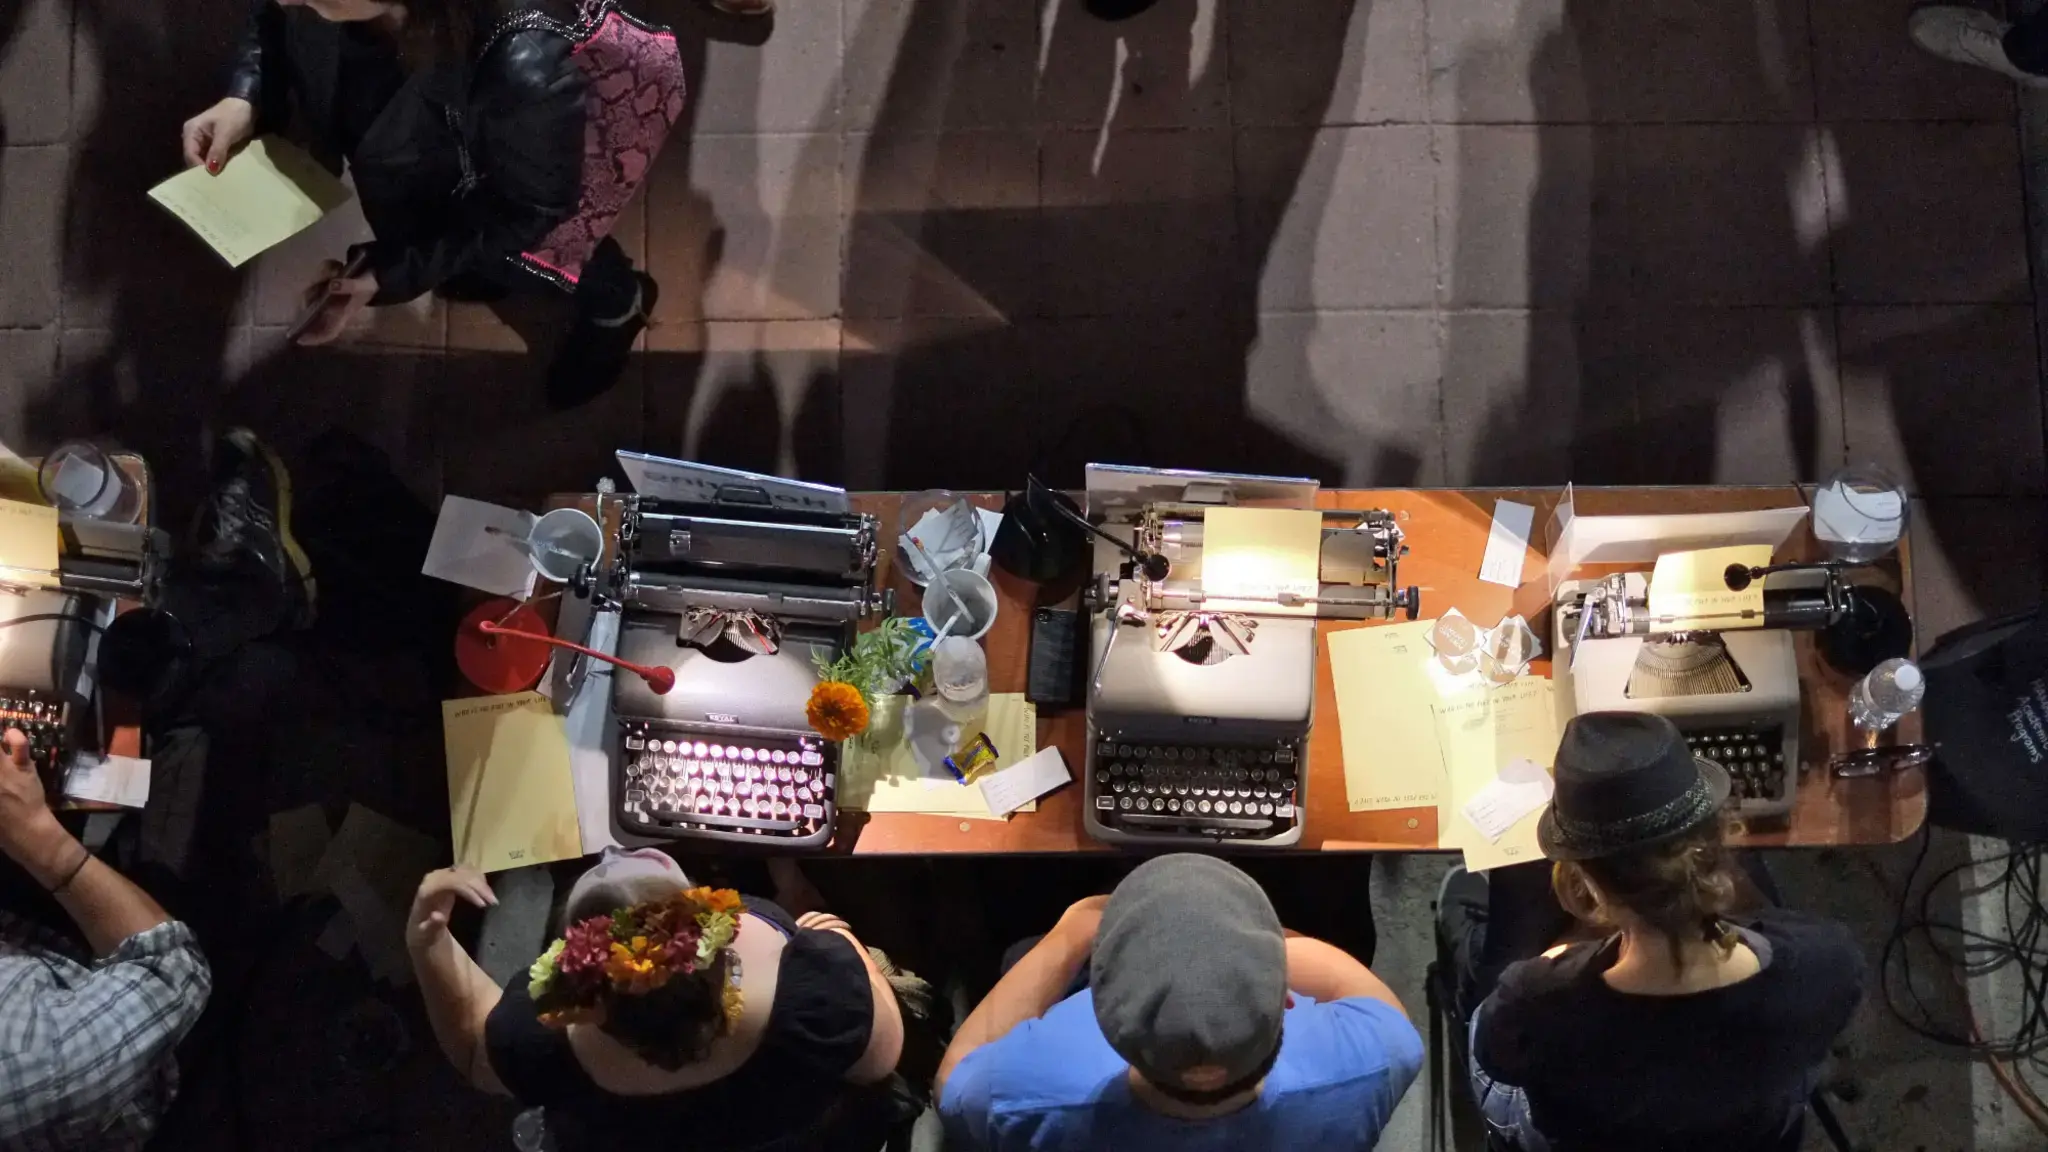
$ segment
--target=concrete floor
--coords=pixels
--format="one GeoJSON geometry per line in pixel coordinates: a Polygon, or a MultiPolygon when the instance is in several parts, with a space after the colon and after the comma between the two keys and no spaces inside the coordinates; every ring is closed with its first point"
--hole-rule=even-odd
{"type": "MultiPolygon", "coordinates": [[[[363,226],[345,213],[238,274],[223,268],[141,195],[176,165],[178,124],[214,99],[242,0],[0,0],[0,442],[31,452],[69,435],[102,434],[148,452],[174,506],[194,494],[206,428],[245,421],[288,448],[331,426],[353,427],[386,448],[417,491],[527,500],[604,474],[613,448],[634,447],[868,487],[1012,486],[1027,467],[1067,481],[1088,458],[1297,473],[1350,484],[1769,482],[1816,478],[1845,459],[1882,461],[1911,480],[1921,636],[2041,599],[2044,483],[2037,280],[2039,113],[1999,80],[1920,58],[1903,37],[1903,0],[1164,0],[1139,20],[1103,26],[1066,0],[785,0],[771,28],[710,20],[689,0],[632,0],[629,6],[680,27],[693,108],[620,235],[664,287],[646,350],[614,393],[566,418],[542,411],[537,379],[558,326],[550,315],[435,304],[388,310],[346,347],[311,354],[280,347],[300,287],[363,226]]],[[[1862,1091],[1843,1119],[1869,1148],[2039,1148],[1981,1071],[1912,1040],[1868,1005],[1843,1063],[1862,1091]]],[[[1787,888],[1854,920],[1876,956],[1905,856],[1884,850],[1783,858],[1787,888]]],[[[1439,858],[1413,856],[1375,869],[1381,966],[1416,990],[1439,858]]],[[[1385,1148],[1420,1147],[1419,1090],[1385,1148]]]]}

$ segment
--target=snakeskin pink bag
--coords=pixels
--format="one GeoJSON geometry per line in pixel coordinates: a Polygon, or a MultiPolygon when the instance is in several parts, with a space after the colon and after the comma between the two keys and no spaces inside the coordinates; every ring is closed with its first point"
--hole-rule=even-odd
{"type": "MultiPolygon", "coordinates": [[[[615,0],[583,0],[578,18],[571,25],[537,12],[515,13],[494,29],[477,54],[480,60],[504,35],[541,28],[573,41],[575,58],[586,76],[588,117],[579,208],[536,246],[515,259],[518,264],[562,289],[574,289],[588,260],[641,186],[684,108],[685,74],[673,31],[623,12],[615,0]]],[[[466,148],[462,157],[465,186],[475,182],[466,148]]]]}

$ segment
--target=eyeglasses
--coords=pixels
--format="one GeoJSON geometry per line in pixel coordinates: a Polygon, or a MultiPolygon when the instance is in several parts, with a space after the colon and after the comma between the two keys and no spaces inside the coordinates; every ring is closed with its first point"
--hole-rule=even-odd
{"type": "Polygon", "coordinates": [[[1829,761],[1832,774],[1838,778],[1858,778],[1896,772],[1925,765],[1933,759],[1939,745],[1931,744],[1908,744],[1858,749],[1836,755],[1829,761]]]}

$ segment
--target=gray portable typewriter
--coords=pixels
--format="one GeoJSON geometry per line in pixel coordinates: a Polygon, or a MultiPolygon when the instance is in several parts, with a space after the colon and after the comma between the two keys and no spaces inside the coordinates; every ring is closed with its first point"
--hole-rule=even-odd
{"type": "Polygon", "coordinates": [[[1088,512],[1106,534],[1095,544],[1095,578],[1083,597],[1090,616],[1089,749],[1084,776],[1085,825],[1090,834],[1107,842],[1139,845],[1226,842],[1236,846],[1284,847],[1300,841],[1306,810],[1306,769],[1316,667],[1316,618],[1383,618],[1404,610],[1412,620],[1419,607],[1418,589],[1397,587],[1397,563],[1407,547],[1395,516],[1380,510],[1324,510],[1316,586],[1261,603],[1234,596],[1225,606],[1203,592],[1204,516],[1219,506],[1313,509],[1319,485],[1309,480],[1093,466],[1087,470],[1088,512]]]}
{"type": "Polygon", "coordinates": [[[693,485],[655,484],[683,500],[642,493],[625,497],[616,555],[603,579],[606,593],[623,607],[617,656],[636,663],[668,666],[677,675],[674,690],[657,696],[639,676],[613,677],[614,736],[612,795],[620,828],[649,838],[710,839],[792,849],[822,848],[834,835],[838,749],[809,728],[804,709],[818,678],[818,660],[833,660],[851,644],[861,618],[886,606],[874,587],[878,527],[873,517],[848,512],[844,491],[665,460],[664,468],[689,472],[693,485]]]}
{"type": "Polygon", "coordinates": [[[1785,818],[1794,807],[1800,775],[1801,688],[1793,632],[1827,628],[1848,612],[1854,591],[1835,570],[1818,565],[1763,576],[1763,610],[1759,617],[1730,620],[1725,627],[1674,627],[1649,613],[1648,573],[1628,572],[1560,584],[1555,593],[1553,678],[1566,716],[1598,710],[1653,712],[1677,725],[1695,754],[1721,764],[1732,780],[1728,808],[1744,819],[1785,818]]]}

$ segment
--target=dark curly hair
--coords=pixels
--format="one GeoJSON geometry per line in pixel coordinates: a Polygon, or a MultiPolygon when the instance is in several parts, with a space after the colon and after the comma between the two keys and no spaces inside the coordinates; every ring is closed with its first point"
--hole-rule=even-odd
{"type": "Polygon", "coordinates": [[[435,61],[467,61],[479,45],[479,39],[490,32],[506,15],[519,10],[536,10],[566,22],[575,15],[575,4],[569,0],[399,0],[407,18],[399,40],[409,67],[435,61]]]}
{"type": "Polygon", "coordinates": [[[723,1000],[732,962],[729,955],[721,955],[715,962],[695,972],[673,978],[651,992],[635,994],[612,989],[604,997],[604,1017],[597,1027],[650,1065],[673,1072],[703,1058],[725,1027],[723,1000]]]}
{"type": "Polygon", "coordinates": [[[1738,940],[1725,918],[1739,902],[1736,867],[1724,845],[1722,823],[1718,818],[1667,841],[1592,859],[1558,862],[1553,869],[1553,889],[1562,906],[1580,919],[1607,927],[1617,927],[1609,907],[1624,908],[1669,940],[1676,956],[1684,945],[1704,941],[1714,943],[1726,954],[1738,940]]]}

